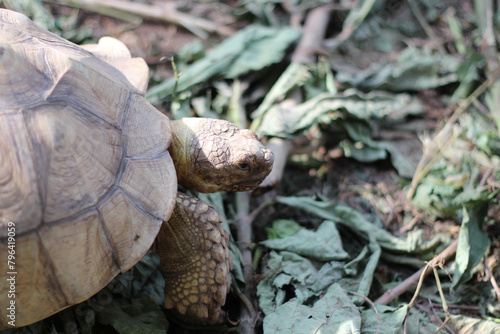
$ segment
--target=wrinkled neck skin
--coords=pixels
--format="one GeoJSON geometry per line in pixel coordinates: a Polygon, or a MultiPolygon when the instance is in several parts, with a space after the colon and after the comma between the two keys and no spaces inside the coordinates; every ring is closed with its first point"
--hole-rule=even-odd
{"type": "Polygon", "coordinates": [[[253,131],[241,129],[228,121],[202,118],[183,118],[172,123],[173,140],[169,150],[174,162],[180,184],[189,189],[207,193],[222,191],[242,191],[251,190],[257,187],[271,171],[274,158],[273,153],[262,145],[253,131]]]}

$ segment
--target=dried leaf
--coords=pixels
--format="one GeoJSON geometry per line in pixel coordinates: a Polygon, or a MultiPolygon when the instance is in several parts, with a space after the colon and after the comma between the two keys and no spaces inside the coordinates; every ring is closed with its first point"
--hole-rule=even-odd
{"type": "Polygon", "coordinates": [[[446,324],[457,334],[479,333],[484,334],[496,334],[500,333],[500,324],[495,322],[482,319],[473,318],[462,315],[452,315],[450,321],[446,324]]]}

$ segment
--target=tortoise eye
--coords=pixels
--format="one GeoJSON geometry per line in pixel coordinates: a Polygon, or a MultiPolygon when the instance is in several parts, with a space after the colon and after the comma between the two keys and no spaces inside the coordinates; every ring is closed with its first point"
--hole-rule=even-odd
{"type": "Polygon", "coordinates": [[[246,172],[250,170],[250,164],[247,162],[246,161],[238,163],[237,167],[241,170],[246,172]]]}

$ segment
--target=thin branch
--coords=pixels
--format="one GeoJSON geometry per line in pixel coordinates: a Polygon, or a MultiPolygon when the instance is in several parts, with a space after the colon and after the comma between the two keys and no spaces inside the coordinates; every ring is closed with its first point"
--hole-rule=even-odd
{"type": "MultiPolygon", "coordinates": [[[[457,309],[471,311],[479,311],[479,306],[461,305],[448,305],[448,308],[451,309],[457,309]]],[[[443,308],[443,304],[433,303],[432,302],[428,304],[432,307],[438,307],[443,308]]]]}
{"type": "MultiPolygon", "coordinates": [[[[254,332],[255,326],[258,320],[258,315],[252,303],[251,297],[253,293],[254,283],[253,279],[252,252],[250,246],[253,240],[252,223],[255,216],[250,213],[250,192],[240,192],[236,194],[236,208],[237,214],[235,218],[236,222],[235,226],[237,231],[237,244],[242,256],[242,265],[243,275],[246,283],[243,292],[239,293],[241,309],[238,327],[238,332],[244,334],[249,334],[254,332]]],[[[232,92],[228,109],[228,119],[240,127],[246,128],[246,116],[241,97],[244,88],[239,80],[234,80],[232,92]]]]}
{"type": "Polygon", "coordinates": [[[252,264],[252,252],[250,248],[253,236],[252,231],[252,218],[249,211],[250,205],[250,192],[242,192],[240,193],[236,193],[236,209],[237,207],[236,225],[238,237],[238,247],[242,255],[242,261],[243,273],[245,280],[245,287],[243,292],[240,296],[241,306],[240,319],[238,327],[238,332],[244,334],[249,334],[254,332],[254,329],[258,319],[250,298],[254,288],[252,264]]]}
{"type": "Polygon", "coordinates": [[[492,272],[489,265],[487,256],[484,258],[485,268],[490,279],[490,283],[491,283],[495,291],[497,298],[497,299],[500,303],[500,289],[492,272]]]}
{"type": "MultiPolygon", "coordinates": [[[[322,6],[316,8],[309,13],[303,28],[303,33],[300,41],[292,56],[292,62],[302,64],[313,64],[316,60],[316,55],[321,48],[324,38],[330,17],[330,6],[322,6]]],[[[291,147],[291,141],[287,139],[272,138],[269,142],[268,147],[272,145],[275,158],[273,169],[266,179],[262,183],[261,187],[268,188],[276,186],[281,181],[291,147]]],[[[281,103],[286,108],[290,108],[302,102],[302,98],[301,93],[298,89],[294,89],[289,93],[288,98],[281,103]]]]}
{"type": "MultiPolygon", "coordinates": [[[[418,271],[394,288],[387,291],[380,297],[374,302],[377,304],[386,305],[405,292],[411,288],[431,272],[432,268],[427,265],[418,271]]],[[[457,247],[458,243],[458,239],[451,244],[441,253],[432,261],[446,261],[455,254],[457,247]]]]}
{"type": "Polygon", "coordinates": [[[177,11],[174,4],[166,2],[161,3],[161,5],[151,5],[134,2],[130,2],[115,0],[58,0],[57,4],[80,8],[121,19],[137,22],[143,19],[165,22],[183,27],[199,37],[204,39],[208,38],[208,33],[216,33],[223,36],[229,36],[235,33],[235,30],[229,27],[219,25],[213,21],[197,17],[177,11]]]}
{"type": "Polygon", "coordinates": [[[439,333],[445,326],[450,319],[451,319],[450,316],[448,307],[442,288],[438,272],[436,266],[433,266],[433,270],[435,277],[436,282],[440,296],[441,299],[443,304],[443,309],[445,312],[445,319],[441,325],[436,331],[435,334],[439,333]]]}
{"type": "Polygon", "coordinates": [[[367,297],[361,294],[357,293],[353,291],[346,290],[346,292],[350,293],[363,299],[369,303],[373,308],[377,317],[378,321],[378,325],[376,334],[379,334],[380,332],[381,322],[381,318],[379,313],[374,302],[372,301],[367,297]]]}
{"type": "Polygon", "coordinates": [[[407,1],[415,17],[433,43],[434,45],[442,55],[446,55],[446,51],[430,26],[427,22],[424,16],[418,7],[418,3],[414,1],[410,0],[407,1]]]}

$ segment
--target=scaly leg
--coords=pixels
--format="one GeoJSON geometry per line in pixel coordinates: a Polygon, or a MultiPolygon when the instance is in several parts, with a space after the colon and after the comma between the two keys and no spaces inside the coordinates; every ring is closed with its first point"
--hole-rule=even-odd
{"type": "Polygon", "coordinates": [[[164,222],[152,249],[160,256],[160,268],[165,279],[165,307],[172,310],[184,322],[208,325],[217,323],[221,310],[221,306],[225,304],[226,296],[230,286],[230,271],[232,267],[232,261],[228,246],[228,234],[220,225],[221,219],[212,207],[198,199],[178,192],[175,208],[170,219],[164,222]]]}

